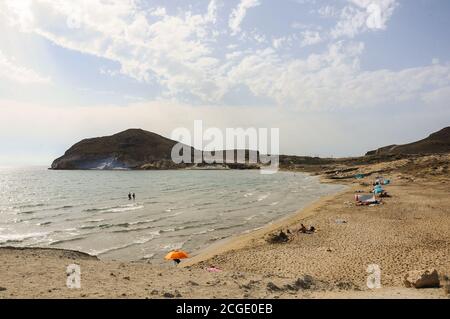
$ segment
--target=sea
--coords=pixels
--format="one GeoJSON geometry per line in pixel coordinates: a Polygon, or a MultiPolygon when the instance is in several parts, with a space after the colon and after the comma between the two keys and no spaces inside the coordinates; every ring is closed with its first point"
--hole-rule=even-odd
{"type": "Polygon", "coordinates": [[[301,173],[283,172],[267,175],[261,174],[256,170],[168,170],[162,171],[96,170],[68,171],[50,170],[45,167],[0,167],[0,246],[35,247],[44,247],[68,249],[85,252],[106,260],[164,262],[163,258],[170,250],[181,249],[192,254],[218,241],[258,229],[281,218],[289,216],[305,206],[323,196],[338,192],[344,188],[340,185],[320,184],[318,177],[301,173]],[[128,193],[135,193],[136,199],[128,199],[128,193]]]}

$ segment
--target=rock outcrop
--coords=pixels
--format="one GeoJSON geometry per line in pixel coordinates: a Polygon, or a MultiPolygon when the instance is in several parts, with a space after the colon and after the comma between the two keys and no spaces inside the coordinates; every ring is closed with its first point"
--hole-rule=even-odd
{"type": "Polygon", "coordinates": [[[171,152],[172,148],[177,142],[154,133],[138,129],[131,129],[109,136],[85,139],[77,143],[67,150],[63,156],[55,160],[50,167],[53,169],[138,169],[145,165],[147,169],[152,167],[159,169],[168,167],[172,168],[176,165],[171,161],[171,152]]]}
{"type": "Polygon", "coordinates": [[[221,169],[258,169],[259,152],[244,150],[218,151],[212,154],[204,152],[200,152],[203,162],[194,164],[194,156],[200,154],[193,147],[184,145],[183,150],[189,150],[190,155],[185,156],[191,161],[179,164],[172,161],[172,149],[178,142],[164,137],[157,134],[140,129],[128,129],[128,130],[109,136],[85,139],[75,144],[66,151],[64,155],[53,161],[51,168],[71,170],[82,169],[131,169],[154,170],[177,169],[190,167],[194,169],[216,168],[221,169]],[[209,163],[214,159],[217,154],[225,163],[209,163]]]}
{"type": "Polygon", "coordinates": [[[391,145],[379,148],[377,150],[373,150],[366,153],[366,156],[373,155],[405,154],[427,154],[446,153],[450,152],[450,126],[441,130],[430,135],[426,138],[412,143],[401,145],[391,145]]]}
{"type": "Polygon", "coordinates": [[[406,287],[411,288],[409,287],[420,288],[440,288],[440,282],[438,273],[436,269],[427,269],[429,270],[417,271],[412,271],[407,273],[404,278],[404,283],[406,287]]]}

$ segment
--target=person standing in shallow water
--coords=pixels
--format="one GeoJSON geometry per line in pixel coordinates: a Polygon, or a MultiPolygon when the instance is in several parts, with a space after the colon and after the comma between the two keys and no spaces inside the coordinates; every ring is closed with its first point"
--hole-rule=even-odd
{"type": "Polygon", "coordinates": [[[128,199],[131,200],[132,198],[132,196],[130,192],[128,195],[128,199]]]}
{"type": "Polygon", "coordinates": [[[132,195],[133,200],[135,200],[136,195],[135,194],[134,192],[132,195]]]}

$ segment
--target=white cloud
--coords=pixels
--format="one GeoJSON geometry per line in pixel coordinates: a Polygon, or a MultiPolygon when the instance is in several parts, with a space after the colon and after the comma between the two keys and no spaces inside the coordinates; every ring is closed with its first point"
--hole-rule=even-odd
{"type": "Polygon", "coordinates": [[[317,31],[306,30],[306,31],[301,32],[302,38],[301,45],[302,47],[316,44],[321,43],[323,40],[319,32],[317,31]]]}
{"type": "Polygon", "coordinates": [[[147,18],[145,11],[139,10],[138,2],[133,0],[112,0],[107,2],[99,0],[66,1],[62,0],[36,0],[20,10],[15,9],[16,1],[7,1],[3,3],[3,13],[10,18],[10,22],[24,32],[32,32],[41,36],[64,48],[105,58],[120,63],[121,73],[141,81],[156,81],[167,89],[166,94],[175,95],[183,92],[206,99],[206,91],[211,92],[214,99],[214,91],[220,92],[221,88],[211,77],[211,69],[215,68],[218,61],[211,55],[212,49],[210,45],[212,30],[211,26],[216,20],[217,10],[216,1],[211,1],[204,15],[189,12],[179,15],[168,15],[165,9],[161,7],[152,10],[153,18],[147,18]],[[80,20],[75,24],[67,24],[73,20],[80,20]],[[77,17],[73,19],[74,12],[77,17]]]}
{"type": "Polygon", "coordinates": [[[8,80],[23,84],[47,84],[51,82],[50,77],[46,77],[41,75],[35,71],[31,69],[21,65],[17,64],[15,60],[7,58],[0,50],[0,77],[8,79],[8,80]]]}
{"type": "MultiPolygon", "coordinates": [[[[356,108],[418,100],[423,101],[426,94],[449,85],[449,65],[435,61],[434,65],[395,71],[387,70],[365,71],[360,68],[359,61],[364,49],[363,43],[339,39],[343,37],[352,37],[361,32],[369,30],[372,23],[374,28],[385,26],[396,5],[393,0],[381,0],[370,2],[359,0],[349,0],[332,34],[336,39],[327,38],[326,31],[303,25],[297,34],[285,35],[271,39],[269,44],[264,34],[253,31],[243,31],[240,36],[248,45],[248,39],[258,46],[244,48],[235,43],[220,43],[230,51],[222,53],[214,45],[218,6],[215,0],[210,1],[201,14],[188,12],[170,16],[162,7],[143,12],[134,0],[111,0],[107,2],[96,0],[82,0],[75,2],[56,0],[35,0],[30,6],[19,9],[15,8],[16,1],[4,1],[0,5],[13,24],[25,32],[33,32],[62,47],[116,61],[120,66],[120,70],[100,69],[101,74],[115,75],[120,73],[135,79],[159,84],[163,90],[162,98],[183,100],[188,96],[189,102],[223,104],[226,93],[233,93],[235,89],[243,87],[260,100],[301,109],[327,110],[334,108],[356,108]],[[310,45],[330,40],[327,47],[301,58],[286,54],[286,48],[294,44],[301,46],[310,45]],[[370,3],[378,3],[382,9],[379,21],[368,23],[370,3]],[[70,30],[65,21],[76,11],[81,12],[78,28],[70,30]]],[[[258,1],[244,1],[233,11],[235,31],[239,29],[248,8],[258,5],[258,1]]]]}
{"type": "Polygon", "coordinates": [[[421,98],[425,103],[427,106],[434,107],[443,107],[448,108],[448,106],[450,99],[450,86],[447,86],[422,94],[421,98]]]}
{"type": "Polygon", "coordinates": [[[260,4],[259,0],[240,0],[240,2],[237,7],[233,10],[229,18],[229,26],[232,32],[232,36],[240,32],[241,30],[240,26],[246,15],[248,9],[259,6],[260,4]]]}
{"type": "Polygon", "coordinates": [[[337,8],[331,5],[327,5],[320,7],[317,12],[322,17],[326,18],[335,17],[338,15],[338,11],[337,8]]]}
{"type": "Polygon", "coordinates": [[[211,0],[209,3],[207,10],[207,13],[205,17],[205,20],[210,22],[215,23],[217,22],[218,10],[218,5],[217,0],[211,0]]]}
{"type": "Polygon", "coordinates": [[[150,14],[153,16],[165,17],[163,16],[167,15],[166,9],[163,7],[158,7],[152,11],[151,12],[150,14]]]}
{"type": "Polygon", "coordinates": [[[391,17],[398,4],[396,0],[347,0],[350,4],[344,7],[341,11],[338,23],[336,25],[331,32],[331,37],[336,38],[344,36],[349,37],[353,37],[362,32],[369,30],[373,30],[386,29],[387,22],[391,17]]]}
{"type": "Polygon", "coordinates": [[[405,69],[397,72],[388,70],[368,71],[361,70],[359,60],[364,48],[363,43],[353,43],[347,44],[341,42],[329,45],[327,51],[320,54],[312,54],[304,59],[293,59],[286,61],[278,56],[274,50],[261,50],[245,56],[237,66],[233,67],[229,73],[229,82],[234,83],[241,83],[246,85],[254,95],[268,97],[274,100],[278,105],[290,105],[302,109],[317,110],[341,108],[358,108],[391,105],[406,101],[415,102],[426,91],[450,85],[450,65],[435,65],[405,69]]]}

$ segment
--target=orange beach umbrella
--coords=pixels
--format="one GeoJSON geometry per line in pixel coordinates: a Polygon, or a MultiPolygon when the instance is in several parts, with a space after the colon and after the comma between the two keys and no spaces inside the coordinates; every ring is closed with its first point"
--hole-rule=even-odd
{"type": "Polygon", "coordinates": [[[166,260],[182,259],[189,258],[188,254],[185,252],[180,250],[176,250],[168,253],[165,257],[166,260]]]}

